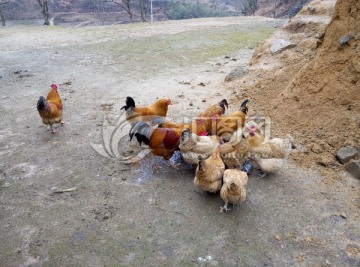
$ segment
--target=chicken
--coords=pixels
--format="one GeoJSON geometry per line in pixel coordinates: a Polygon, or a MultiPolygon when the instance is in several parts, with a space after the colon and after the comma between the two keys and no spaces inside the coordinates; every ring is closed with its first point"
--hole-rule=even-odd
{"type": "Polygon", "coordinates": [[[162,128],[175,128],[180,129],[183,131],[189,128],[191,132],[193,128],[195,131],[194,133],[200,136],[207,136],[208,134],[205,127],[203,127],[203,123],[202,119],[197,121],[196,119],[189,123],[179,123],[168,120],[167,119],[166,121],[164,117],[157,117],[152,120],[152,125],[157,125],[162,128]]]}
{"type": "Polygon", "coordinates": [[[266,173],[274,173],[281,169],[287,161],[288,157],[291,152],[293,143],[293,138],[289,135],[285,138],[273,138],[269,140],[264,141],[264,136],[260,132],[257,126],[254,124],[247,128],[249,135],[248,139],[249,143],[250,158],[258,165],[263,173],[262,176],[266,176],[266,173]]]}
{"type": "Polygon", "coordinates": [[[153,118],[151,122],[152,125],[156,125],[161,128],[168,128],[179,129],[182,131],[183,131],[190,126],[190,124],[184,123],[177,123],[169,120],[165,120],[165,118],[163,117],[155,117],[157,118],[153,118]]]}
{"type": "MultiPolygon", "coordinates": [[[[133,139],[134,135],[141,146],[142,143],[149,146],[152,152],[156,156],[163,157],[163,159],[168,160],[170,159],[176,150],[178,150],[180,135],[181,137],[181,130],[174,128],[160,128],[155,126],[151,126],[145,122],[136,122],[129,131],[130,141],[133,139]]],[[[175,167],[174,165],[171,166],[175,167]]]]}
{"type": "Polygon", "coordinates": [[[249,150],[249,146],[248,142],[244,137],[242,128],[238,128],[232,135],[229,141],[220,145],[219,148],[220,154],[223,160],[223,161],[227,168],[235,168],[243,164],[248,158],[249,150]]]}
{"type": "Polygon", "coordinates": [[[206,159],[199,155],[198,158],[198,165],[195,173],[194,184],[198,187],[205,191],[211,192],[215,193],[221,189],[222,182],[222,178],[225,170],[225,166],[222,160],[219,156],[216,150],[210,157],[206,159]]]}
{"type": "Polygon", "coordinates": [[[224,171],[223,180],[223,184],[220,191],[220,196],[225,203],[224,206],[220,208],[220,212],[223,212],[225,209],[225,212],[231,210],[227,207],[229,202],[235,204],[240,204],[246,200],[246,191],[248,179],[246,172],[240,171],[236,169],[228,169],[224,171]]]}
{"type": "Polygon", "coordinates": [[[219,103],[211,105],[198,115],[196,119],[192,122],[191,127],[192,132],[193,132],[199,135],[205,135],[207,134],[212,135],[212,132],[214,132],[213,122],[214,122],[221,116],[225,113],[225,109],[228,108],[228,104],[226,99],[222,99],[219,103]]]}
{"type": "Polygon", "coordinates": [[[58,123],[63,123],[62,120],[62,115],[63,107],[61,98],[57,90],[57,85],[53,84],[50,85],[51,88],[46,98],[46,100],[44,96],[40,96],[38,101],[37,104],[37,109],[41,118],[43,123],[47,125],[50,125],[51,133],[55,133],[56,132],[54,128],[53,129],[53,124],[58,123]]]}
{"type": "Polygon", "coordinates": [[[124,109],[126,113],[126,120],[131,122],[132,123],[139,121],[150,121],[155,117],[166,117],[168,109],[168,106],[172,104],[171,100],[169,99],[162,98],[158,100],[152,104],[148,106],[142,106],[136,107],[135,102],[132,97],[127,97],[126,100],[126,105],[121,108],[121,110],[124,109]]]}
{"type": "Polygon", "coordinates": [[[215,134],[219,136],[221,141],[224,142],[228,142],[231,137],[232,133],[236,131],[239,128],[243,128],[245,125],[246,116],[248,111],[247,103],[250,101],[247,98],[246,100],[242,102],[239,109],[229,115],[225,116],[221,116],[216,119],[216,133],[212,131],[212,134],[215,134]]]}
{"type": "Polygon", "coordinates": [[[219,138],[216,136],[199,136],[191,132],[189,127],[182,132],[180,140],[179,148],[184,161],[190,164],[197,165],[199,160],[198,159],[199,155],[202,158],[207,158],[211,156],[214,152],[216,148],[220,145],[219,138]]]}

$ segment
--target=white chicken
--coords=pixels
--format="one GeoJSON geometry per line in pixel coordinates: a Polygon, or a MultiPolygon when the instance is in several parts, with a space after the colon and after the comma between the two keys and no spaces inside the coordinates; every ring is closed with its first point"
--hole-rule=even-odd
{"type": "Polygon", "coordinates": [[[293,143],[293,138],[289,135],[285,138],[273,138],[269,140],[265,141],[257,126],[254,124],[247,128],[249,135],[248,139],[250,155],[249,156],[260,168],[263,173],[261,176],[266,176],[267,173],[274,173],[280,170],[285,164],[291,152],[293,143]]]}
{"type": "Polygon", "coordinates": [[[207,159],[213,154],[215,150],[220,144],[219,138],[216,136],[199,136],[191,132],[189,128],[186,128],[182,133],[180,140],[179,148],[184,161],[190,164],[197,165],[199,161],[198,157],[201,156],[202,159],[207,159]]]}
{"type": "Polygon", "coordinates": [[[227,207],[229,203],[240,204],[246,200],[246,191],[247,187],[248,177],[247,173],[236,169],[227,169],[224,173],[223,180],[223,184],[220,191],[220,195],[222,199],[225,203],[223,207],[220,208],[220,212],[231,210],[227,207]]]}

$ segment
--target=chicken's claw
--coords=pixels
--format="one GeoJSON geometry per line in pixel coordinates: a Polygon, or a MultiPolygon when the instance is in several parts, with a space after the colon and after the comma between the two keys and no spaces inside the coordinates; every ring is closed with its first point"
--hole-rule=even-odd
{"type": "Polygon", "coordinates": [[[228,205],[226,204],[222,207],[220,207],[220,213],[223,213],[224,210],[226,212],[232,210],[226,206],[228,205]]]}
{"type": "Polygon", "coordinates": [[[176,163],[170,162],[170,166],[175,169],[178,169],[178,165],[179,167],[181,163],[176,163]]]}
{"type": "Polygon", "coordinates": [[[257,170],[257,174],[256,175],[261,178],[266,178],[267,174],[266,176],[266,172],[265,174],[260,168],[258,169],[257,170]]]}

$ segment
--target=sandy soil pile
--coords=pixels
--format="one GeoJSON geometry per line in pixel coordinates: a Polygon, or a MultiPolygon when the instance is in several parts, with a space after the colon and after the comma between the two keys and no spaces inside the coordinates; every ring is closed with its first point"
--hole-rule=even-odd
{"type": "Polygon", "coordinates": [[[293,159],[305,167],[319,165],[323,173],[331,174],[333,169],[337,170],[343,167],[334,159],[335,151],[344,146],[360,144],[360,96],[359,92],[360,84],[360,47],[358,46],[360,37],[360,2],[355,0],[345,0],[336,2],[330,22],[330,17],[325,15],[333,8],[334,1],[314,1],[304,8],[299,16],[295,17],[292,21],[257,48],[254,54],[246,77],[231,85],[234,90],[240,89],[241,93],[237,93],[238,97],[248,96],[252,99],[253,115],[271,116],[272,122],[272,134],[280,134],[291,133],[295,138],[296,143],[300,144],[293,154],[293,159]],[[277,39],[288,39],[295,47],[272,55],[269,48],[277,39]]]}

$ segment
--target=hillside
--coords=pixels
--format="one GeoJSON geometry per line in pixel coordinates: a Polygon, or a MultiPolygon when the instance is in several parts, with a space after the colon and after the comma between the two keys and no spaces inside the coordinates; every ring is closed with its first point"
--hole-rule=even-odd
{"type": "Polygon", "coordinates": [[[292,133],[299,144],[299,149],[294,151],[292,158],[304,167],[318,166],[324,174],[335,173],[344,167],[335,160],[335,152],[343,146],[360,144],[360,106],[359,82],[360,70],[359,66],[360,58],[359,42],[360,16],[360,2],[355,0],[338,1],[333,11],[334,2],[330,0],[324,1],[317,0],[312,2],[302,10],[298,16],[294,18],[274,35],[256,49],[248,72],[248,76],[236,82],[233,88],[241,87],[256,105],[256,114],[271,117],[273,134],[279,134],[292,133]],[[287,40],[292,45],[276,53],[270,51],[271,46],[279,40],[287,40]],[[255,81],[248,77],[256,77],[255,81]],[[351,37],[347,43],[346,37],[351,37]]]}
{"type": "MultiPolygon", "coordinates": [[[[153,5],[154,13],[154,19],[158,21],[170,19],[178,19],[202,17],[221,16],[256,15],[272,17],[284,17],[293,16],[307,0],[279,0],[274,2],[269,0],[259,0],[257,8],[253,10],[246,3],[251,0],[235,1],[216,1],[204,0],[195,2],[187,0],[183,1],[155,1],[153,5]]],[[[56,24],[69,22],[76,23],[84,23],[97,25],[126,22],[130,20],[129,13],[119,5],[114,3],[108,3],[92,0],[62,0],[56,1],[50,0],[48,3],[50,17],[54,17],[56,24]]],[[[37,1],[27,0],[12,0],[7,4],[1,5],[6,20],[19,20],[40,19],[42,18],[39,5],[37,1]]],[[[139,1],[130,1],[130,6],[133,21],[141,21],[139,1]]],[[[150,8],[149,1],[145,1],[145,17],[148,22],[150,19],[150,8]]]]}

